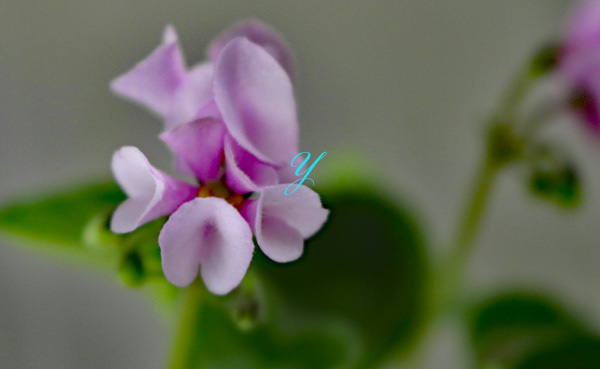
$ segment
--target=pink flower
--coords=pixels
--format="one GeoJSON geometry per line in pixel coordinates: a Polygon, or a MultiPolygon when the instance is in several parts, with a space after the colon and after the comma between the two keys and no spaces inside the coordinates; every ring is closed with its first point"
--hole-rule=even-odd
{"type": "Polygon", "coordinates": [[[304,241],[322,227],[328,215],[315,191],[303,186],[292,196],[284,196],[285,185],[279,175],[297,151],[298,130],[295,103],[290,76],[292,72],[290,54],[276,34],[260,23],[249,21],[236,26],[219,37],[209,49],[209,60],[189,70],[184,67],[175,32],[170,26],[165,32],[163,44],[132,70],[114,81],[111,86],[115,91],[146,106],[164,118],[168,129],[159,136],[174,151],[177,171],[195,176],[199,184],[193,185],[173,178],[154,168],[136,147],[124,147],[114,154],[112,166],[115,178],[129,198],[116,209],[111,222],[111,229],[116,233],[131,232],[144,223],[163,216],[170,216],[159,234],[163,270],[167,280],[178,286],[188,286],[200,274],[208,289],[215,294],[226,294],[241,282],[249,266],[254,249],[253,234],[264,253],[277,262],[294,261],[302,255],[304,241]],[[259,199],[247,199],[251,193],[259,193],[259,199]]]}
{"type": "Polygon", "coordinates": [[[600,0],[586,0],[578,4],[570,19],[559,59],[559,69],[560,73],[571,89],[574,97],[573,104],[580,116],[594,132],[600,134],[600,10],[600,0]]]}
{"type": "Polygon", "coordinates": [[[254,232],[258,244],[266,255],[278,262],[294,261],[302,255],[304,239],[311,236],[322,227],[329,213],[323,209],[318,194],[303,185],[291,196],[284,196],[285,184],[265,187],[261,190],[259,199],[251,200],[220,182],[201,185],[193,185],[177,180],[154,168],[137,148],[128,146],[117,151],[113,158],[112,167],[116,179],[128,197],[114,212],[111,223],[111,230],[116,233],[131,232],[144,223],[166,215],[170,215],[159,236],[163,268],[166,278],[176,286],[187,286],[196,279],[199,270],[208,289],[215,294],[226,294],[240,283],[250,263],[254,247],[252,236],[254,232]]]}
{"type": "Polygon", "coordinates": [[[220,159],[224,155],[228,164],[226,180],[228,185],[239,192],[254,191],[264,186],[278,184],[278,175],[298,151],[298,130],[296,108],[290,76],[293,72],[291,55],[281,38],[268,27],[256,21],[246,21],[234,26],[214,41],[209,49],[209,60],[189,70],[185,68],[175,31],[172,27],[167,27],[163,39],[163,44],[130,71],[114,80],[111,85],[112,89],[119,94],[144,105],[158,114],[165,120],[166,131],[160,136],[176,153],[176,169],[183,174],[192,174],[202,181],[209,182],[220,178],[220,159]]]}

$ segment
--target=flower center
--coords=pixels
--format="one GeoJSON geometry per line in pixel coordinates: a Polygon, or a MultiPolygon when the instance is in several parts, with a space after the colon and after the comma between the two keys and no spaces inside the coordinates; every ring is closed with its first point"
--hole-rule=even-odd
{"type": "Polygon", "coordinates": [[[198,191],[197,196],[202,198],[213,197],[223,198],[230,204],[240,211],[246,200],[241,194],[236,193],[223,183],[221,182],[213,182],[201,186],[198,191]]]}

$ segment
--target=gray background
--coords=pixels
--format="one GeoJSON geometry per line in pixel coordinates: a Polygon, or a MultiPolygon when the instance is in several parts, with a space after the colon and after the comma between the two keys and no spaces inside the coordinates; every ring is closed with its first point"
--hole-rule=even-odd
{"type": "MultiPolygon", "coordinates": [[[[400,194],[417,206],[435,246],[448,238],[481,151],[482,120],[493,107],[509,78],[540,43],[560,34],[569,2],[556,0],[275,1],[34,1],[3,0],[0,6],[0,201],[75,181],[109,174],[111,152],[123,145],[138,145],[158,168],[170,169],[171,157],[156,137],[162,123],[147,113],[110,95],[107,83],[154,49],[167,22],[176,25],[190,64],[200,59],[209,40],[227,25],[243,17],[256,16],[278,28],[288,38],[296,52],[298,68],[297,96],[300,108],[302,151],[328,152],[328,160],[350,148],[366,157],[400,194]]],[[[160,322],[142,294],[128,290],[106,277],[11,247],[4,240],[0,243],[0,368],[162,368],[168,347],[170,327],[160,322]]],[[[549,134],[564,142],[584,172],[586,204],[575,212],[560,212],[529,197],[522,187],[522,172],[503,176],[493,198],[490,215],[469,271],[469,282],[480,290],[513,285],[517,282],[560,296],[571,308],[589,317],[589,323],[600,327],[600,274],[596,267],[600,262],[600,147],[571,119],[557,122],[549,134]]],[[[431,368],[459,368],[463,359],[461,338],[448,326],[432,339],[431,368]]]]}

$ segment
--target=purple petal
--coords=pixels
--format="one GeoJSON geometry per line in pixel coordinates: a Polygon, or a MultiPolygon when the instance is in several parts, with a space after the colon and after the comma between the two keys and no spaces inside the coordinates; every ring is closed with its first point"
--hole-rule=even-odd
{"type": "Polygon", "coordinates": [[[199,269],[203,280],[208,290],[215,294],[226,294],[239,285],[245,275],[251,261],[254,247],[250,227],[235,208],[221,198],[197,198],[184,204],[172,215],[164,226],[159,236],[163,269],[167,279],[175,285],[183,287],[188,285],[196,279],[199,269]]]}
{"type": "Polygon", "coordinates": [[[269,164],[282,165],[288,163],[298,151],[298,129],[295,104],[291,82],[285,72],[273,58],[260,47],[244,38],[236,38],[228,43],[221,53],[215,67],[213,92],[218,106],[228,131],[238,144],[261,160],[269,164]]]}
{"type": "Polygon", "coordinates": [[[111,230],[116,233],[125,233],[130,232],[146,222],[171,213],[177,209],[182,203],[195,197],[197,188],[184,182],[172,178],[151,166],[146,157],[136,147],[126,146],[115,152],[112,162],[112,170],[117,181],[128,197],[115,211],[111,220],[111,230]]]}
{"type": "Polygon", "coordinates": [[[211,99],[202,106],[195,115],[196,119],[208,117],[217,119],[222,120],[222,116],[216,103],[214,99],[211,99]]]}
{"type": "Polygon", "coordinates": [[[112,81],[111,89],[116,93],[146,106],[158,114],[164,117],[169,113],[174,96],[177,90],[184,81],[186,71],[182,55],[179,48],[176,36],[172,28],[167,27],[164,37],[168,42],[161,45],[149,56],[136,65],[132,70],[112,81]]]}
{"type": "Polygon", "coordinates": [[[178,125],[184,123],[191,121],[196,115],[200,108],[212,99],[212,89],[213,63],[208,62],[199,65],[188,71],[182,84],[173,97],[173,101],[166,119],[166,130],[172,129],[178,125]]]}
{"type": "Polygon", "coordinates": [[[289,162],[288,165],[281,166],[276,169],[278,178],[279,179],[279,183],[291,183],[299,179],[300,177],[295,174],[295,172],[296,168],[291,166],[289,162]]]}
{"type": "Polygon", "coordinates": [[[314,191],[303,184],[291,195],[285,195],[283,191],[287,188],[288,184],[282,184],[267,188],[263,191],[259,200],[262,202],[262,212],[282,219],[295,228],[298,229],[304,238],[310,237],[320,229],[328,218],[329,211],[323,208],[321,202],[319,195],[314,191]]]}
{"type": "Polygon", "coordinates": [[[220,169],[223,153],[223,144],[225,132],[225,127],[221,120],[209,118],[203,118],[178,126],[171,130],[161,134],[160,138],[166,142],[175,154],[177,170],[183,174],[193,174],[204,183],[218,180],[220,176],[220,169]]]}
{"type": "MultiPolygon", "coordinates": [[[[598,84],[595,83],[596,88],[591,87],[587,87],[583,85],[579,86],[576,92],[578,97],[577,98],[573,105],[574,110],[585,124],[596,136],[600,135],[600,95],[595,91],[598,91],[598,84]]],[[[595,80],[599,79],[600,75],[594,77],[595,80]]],[[[592,83],[589,85],[593,86],[595,84],[592,83]]]]}
{"type": "Polygon", "coordinates": [[[256,233],[257,242],[264,253],[271,259],[281,263],[290,262],[296,260],[302,255],[304,246],[304,241],[302,236],[297,229],[293,228],[284,221],[273,217],[263,216],[261,220],[261,224],[256,233]]]}
{"type": "Polygon", "coordinates": [[[322,227],[328,217],[329,211],[322,208],[320,198],[314,191],[303,185],[291,195],[285,195],[284,190],[288,186],[284,184],[265,188],[257,200],[247,202],[242,210],[242,214],[251,224],[261,250],[270,258],[279,262],[290,262],[301,256],[303,248],[303,239],[310,237],[322,227]]]}
{"type": "Polygon", "coordinates": [[[208,54],[210,60],[216,61],[228,42],[237,37],[244,37],[248,39],[252,42],[264,48],[283,68],[292,80],[294,73],[294,63],[292,54],[286,43],[278,33],[266,25],[256,20],[246,20],[233,26],[221,34],[209,47],[208,54]]]}
{"type": "Polygon", "coordinates": [[[574,10],[570,18],[565,37],[564,44],[560,58],[560,68],[563,75],[574,88],[580,88],[579,84],[584,84],[589,85],[590,76],[598,75],[600,71],[600,1],[594,0],[580,2],[574,10]]]}
{"type": "Polygon", "coordinates": [[[566,43],[571,46],[574,46],[583,43],[587,43],[594,40],[598,41],[600,38],[600,1],[596,0],[586,0],[578,3],[571,16],[568,26],[566,38],[566,43]]]}
{"type": "Polygon", "coordinates": [[[274,185],[278,183],[277,175],[273,167],[261,162],[241,147],[228,135],[225,138],[225,143],[226,179],[226,184],[237,193],[244,193],[260,191],[262,187],[274,185]]]}
{"type": "Polygon", "coordinates": [[[163,44],[167,44],[171,43],[176,42],[178,41],[178,37],[175,29],[174,26],[170,25],[167,25],[163,33],[163,44]]]}

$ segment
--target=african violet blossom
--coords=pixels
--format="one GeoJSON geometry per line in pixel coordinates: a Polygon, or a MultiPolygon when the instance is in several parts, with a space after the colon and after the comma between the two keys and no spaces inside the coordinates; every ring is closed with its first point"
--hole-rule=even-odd
{"type": "Polygon", "coordinates": [[[277,184],[292,157],[298,152],[298,131],[295,102],[290,77],[292,73],[292,57],[284,43],[275,32],[257,21],[246,21],[233,27],[213,42],[208,53],[210,59],[186,71],[175,31],[171,26],[166,28],[162,45],[129,72],[113,81],[111,87],[116,93],[143,104],[164,118],[166,131],[161,137],[175,152],[177,170],[183,174],[193,174],[202,181],[213,181],[221,177],[219,162],[223,150],[228,164],[226,180],[228,185],[239,192],[255,191],[262,186],[277,184]]]}
{"type": "Polygon", "coordinates": [[[575,97],[574,102],[578,112],[592,130],[600,135],[600,11],[600,0],[587,0],[578,4],[570,20],[560,55],[559,68],[561,74],[570,87],[575,97]]]}
{"type": "Polygon", "coordinates": [[[167,130],[160,136],[174,152],[178,171],[196,176],[199,184],[193,185],[173,178],[154,168],[136,147],[124,147],[114,154],[112,168],[117,181],[129,198],[118,207],[112,218],[111,229],[117,233],[126,233],[153,219],[171,215],[159,234],[163,270],[167,279],[175,285],[185,286],[194,281],[199,271],[208,289],[215,294],[226,294],[241,282],[251,261],[254,245],[251,237],[254,233],[259,246],[268,257],[279,262],[289,262],[301,256],[304,241],[322,227],[328,215],[315,191],[303,186],[291,196],[284,196],[285,184],[281,184],[280,174],[297,151],[298,132],[295,103],[291,81],[291,57],[284,44],[275,33],[262,24],[252,21],[238,25],[225,33],[209,48],[209,61],[189,70],[185,70],[174,30],[168,26],[162,45],[132,70],[114,81],[112,85],[114,90],[149,107],[165,119],[167,130]],[[249,195],[258,192],[258,199],[249,195]]]}

